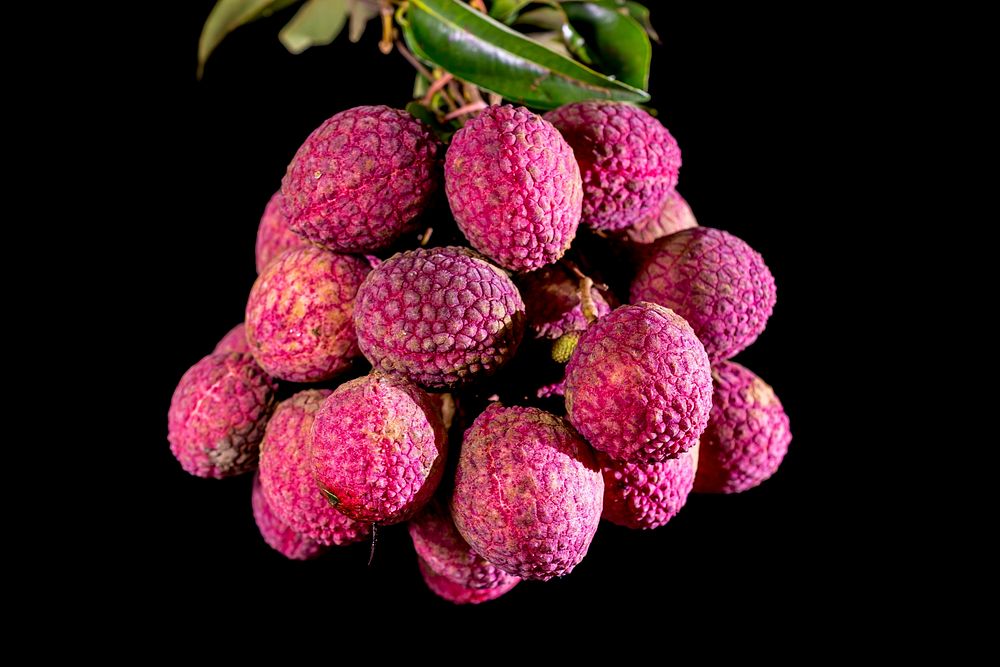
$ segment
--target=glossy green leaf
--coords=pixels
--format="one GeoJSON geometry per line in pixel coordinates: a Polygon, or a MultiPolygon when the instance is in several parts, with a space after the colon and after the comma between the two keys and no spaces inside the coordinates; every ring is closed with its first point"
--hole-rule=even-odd
{"type": "Polygon", "coordinates": [[[329,44],[335,39],[345,25],[349,11],[348,0],[308,0],[279,33],[279,39],[291,53],[298,54],[312,46],[329,44]]]}
{"type": "Polygon", "coordinates": [[[508,24],[516,18],[521,9],[530,4],[534,0],[493,0],[489,10],[489,15],[493,18],[508,24]]]}
{"type": "Polygon", "coordinates": [[[410,0],[407,16],[409,36],[428,59],[457,77],[500,95],[507,99],[536,108],[549,109],[571,102],[592,99],[607,99],[642,103],[650,99],[647,93],[625,83],[611,79],[581,64],[555,53],[457,0],[410,0]]]}
{"type": "Polygon", "coordinates": [[[369,21],[379,15],[379,8],[376,0],[351,0],[351,5],[349,35],[349,39],[352,43],[356,43],[360,40],[369,21]]]}
{"type": "Polygon", "coordinates": [[[651,46],[645,30],[631,17],[614,9],[591,2],[566,2],[561,5],[571,24],[582,34],[587,45],[587,51],[602,71],[634,87],[644,89],[648,86],[648,77],[651,58],[651,46]]]}
{"type": "Polygon", "coordinates": [[[198,57],[198,78],[202,75],[205,63],[214,50],[227,34],[241,26],[280,10],[293,4],[299,0],[219,0],[213,8],[205,23],[199,40],[198,57]]]}
{"type": "Polygon", "coordinates": [[[650,21],[650,10],[642,4],[629,0],[625,5],[631,17],[639,23],[644,29],[650,38],[658,43],[660,42],[660,38],[650,21]]]}

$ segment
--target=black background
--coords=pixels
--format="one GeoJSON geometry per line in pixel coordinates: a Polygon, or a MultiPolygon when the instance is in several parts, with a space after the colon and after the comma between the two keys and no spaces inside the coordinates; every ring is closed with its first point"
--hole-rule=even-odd
{"type": "Polygon", "coordinates": [[[815,301],[820,276],[818,231],[827,207],[813,192],[817,128],[811,116],[823,103],[815,85],[823,67],[803,67],[809,34],[782,31],[778,17],[758,8],[695,11],[655,6],[652,15],[664,45],[654,47],[650,90],[654,106],[683,149],[680,188],[701,223],[734,232],[763,254],[778,283],[778,303],[764,335],[737,359],[773,385],[790,416],[794,440],[780,472],[761,487],[733,497],[692,496],[684,510],[663,529],[636,533],[603,522],[586,559],[566,578],[545,583],[525,582],[501,599],[474,608],[452,606],[425,590],[404,525],[382,530],[371,568],[367,544],[344,548],[310,563],[289,562],[267,547],[257,533],[250,510],[250,476],[223,481],[198,479],[184,473],[170,454],[166,439],[166,413],[175,383],[241,316],[254,277],[254,238],[260,215],[298,145],[322,120],[343,109],[362,104],[406,105],[412,85],[412,69],[396,54],[380,55],[374,23],[356,46],[342,35],[335,44],[291,57],[276,38],[288,13],[242,28],[228,37],[209,61],[203,81],[194,79],[199,30],[213,3],[207,1],[176,6],[142,47],[146,69],[132,80],[145,131],[143,139],[160,157],[136,163],[133,177],[161,196],[150,197],[137,215],[147,252],[141,258],[151,297],[138,307],[157,352],[144,368],[144,390],[133,412],[132,445],[142,469],[142,528],[135,537],[136,549],[116,552],[123,572],[135,572],[137,560],[150,568],[126,575],[139,587],[155,583],[164,603],[211,607],[268,600],[282,609],[314,616],[350,609],[373,615],[389,606],[394,614],[432,613],[453,622],[483,622],[532,617],[614,619],[618,611],[651,604],[664,630],[687,623],[681,611],[698,602],[719,617],[747,615],[758,605],[778,606],[774,625],[790,623],[819,598],[838,568],[830,564],[845,543],[829,517],[828,460],[836,445],[822,377],[813,354],[826,323],[815,301]]]}

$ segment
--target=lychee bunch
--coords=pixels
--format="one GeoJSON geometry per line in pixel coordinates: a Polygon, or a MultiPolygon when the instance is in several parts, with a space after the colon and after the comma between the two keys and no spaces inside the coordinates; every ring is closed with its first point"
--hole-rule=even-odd
{"type": "Polygon", "coordinates": [[[776,473],[791,440],[788,417],[769,384],[730,359],[760,336],[776,303],[775,281],[759,253],[730,233],[699,225],[676,189],[681,151],[664,124],[636,106],[615,102],[585,100],[539,116],[522,106],[488,106],[453,135],[445,153],[436,132],[406,112],[381,106],[357,107],[334,115],[305,139],[259,221],[255,251],[257,277],[246,301],[245,318],[180,378],[168,411],[169,447],[186,472],[218,479],[247,473],[253,515],[264,542],[288,559],[305,560],[365,540],[406,521],[422,578],[433,593],[454,604],[481,604],[509,593],[522,579],[543,581],[571,574],[590,550],[601,520],[640,531],[668,526],[696,492],[732,494],[750,490],[776,473]]]}

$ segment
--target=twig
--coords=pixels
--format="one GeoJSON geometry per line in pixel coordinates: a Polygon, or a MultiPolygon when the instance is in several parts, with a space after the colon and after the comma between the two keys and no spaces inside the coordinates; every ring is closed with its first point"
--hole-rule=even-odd
{"type": "Polygon", "coordinates": [[[405,59],[423,76],[429,81],[433,81],[434,79],[433,75],[422,65],[404,45],[398,38],[395,42],[396,48],[405,59]]]}
{"type": "Polygon", "coordinates": [[[449,121],[464,115],[470,114],[485,108],[487,106],[484,101],[480,100],[480,101],[465,105],[447,114],[444,119],[445,121],[449,121]]]}
{"type": "Polygon", "coordinates": [[[422,236],[420,240],[420,247],[426,247],[430,239],[433,232],[433,227],[428,227],[422,236]]]}
{"type": "Polygon", "coordinates": [[[449,73],[446,73],[436,80],[428,79],[432,81],[423,100],[423,105],[430,105],[434,95],[443,89],[453,79],[453,75],[449,73]]]}
{"type": "Polygon", "coordinates": [[[603,283],[596,283],[579,269],[577,265],[571,260],[565,257],[559,261],[579,280],[591,280],[591,286],[601,291],[609,291],[609,286],[603,283]]]}
{"type": "Polygon", "coordinates": [[[581,305],[581,310],[588,324],[593,324],[598,318],[597,309],[592,296],[592,290],[594,287],[594,283],[592,279],[586,276],[581,279],[579,286],[579,293],[581,305]]]}
{"type": "Polygon", "coordinates": [[[382,22],[382,38],[379,43],[379,49],[383,54],[387,55],[392,52],[395,34],[395,30],[393,26],[393,19],[394,11],[390,3],[385,0],[382,0],[380,10],[382,22]]]}

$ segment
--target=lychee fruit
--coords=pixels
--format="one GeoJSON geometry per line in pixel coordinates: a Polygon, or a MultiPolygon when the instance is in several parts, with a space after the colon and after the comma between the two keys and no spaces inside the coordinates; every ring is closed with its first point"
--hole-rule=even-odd
{"type": "Polygon", "coordinates": [[[331,504],[350,518],[366,523],[393,524],[409,519],[430,499],[440,480],[446,456],[447,434],[437,409],[422,390],[403,379],[375,373],[343,384],[326,399],[315,417],[312,429],[311,454],[315,479],[331,504]]]}
{"type": "Polygon", "coordinates": [[[257,274],[261,273],[270,262],[284,252],[288,250],[308,245],[308,241],[291,230],[282,209],[281,194],[279,190],[269,200],[260,221],[257,233],[255,248],[255,259],[257,274]]]}
{"type": "Polygon", "coordinates": [[[494,403],[477,417],[465,435],[457,469],[451,507],[453,519],[460,533],[476,553],[502,570],[525,579],[545,580],[567,574],[584,558],[599,524],[604,492],[604,481],[590,449],[580,436],[565,420],[536,408],[504,407],[494,403]]]}
{"type": "Polygon", "coordinates": [[[523,336],[524,322],[524,304],[516,287],[506,274],[468,249],[457,247],[439,247],[398,253],[375,268],[359,289],[354,316],[360,349],[376,370],[403,376],[427,388],[449,388],[492,373],[513,356],[523,336]]]}
{"type": "Polygon", "coordinates": [[[352,359],[360,356],[353,324],[354,299],[358,289],[370,269],[369,263],[363,258],[335,253],[312,246],[289,250],[268,265],[257,279],[249,295],[245,318],[248,344],[254,357],[263,369],[277,378],[297,382],[318,382],[332,378],[349,367],[352,359]]]}
{"type": "Polygon", "coordinates": [[[260,449],[259,477],[270,507],[276,516],[293,531],[322,545],[342,545],[366,539],[370,532],[369,525],[351,520],[331,506],[314,479],[309,447],[312,427],[316,413],[330,392],[329,390],[305,390],[297,393],[277,406],[268,424],[260,449]]]}
{"type": "Polygon", "coordinates": [[[605,487],[603,518],[615,524],[634,529],[653,529],[664,525],[679,512],[685,504],[693,486],[697,464],[699,447],[697,445],[691,449],[663,462],[648,464],[623,463],[612,459],[599,451],[596,456],[604,477],[605,487]]]}
{"type": "Polygon", "coordinates": [[[698,223],[688,203],[678,192],[674,191],[666,200],[659,210],[648,216],[622,231],[623,237],[632,243],[644,245],[649,244],[663,237],[668,236],[682,230],[697,227],[698,223]]]}
{"type": "Polygon", "coordinates": [[[168,438],[171,450],[185,471],[196,476],[210,478],[225,478],[248,472],[256,468],[258,457],[258,447],[273,407],[276,384],[254,361],[250,355],[232,352],[207,355],[184,374],[173,394],[168,414],[168,438]]]}
{"type": "Polygon", "coordinates": [[[615,460],[631,463],[654,463],[673,457],[693,447],[705,428],[711,407],[712,385],[708,355],[687,322],[673,311],[655,304],[643,302],[618,308],[589,327],[581,337],[566,370],[565,404],[569,420],[592,446],[615,460]]]}
{"type": "MultiPolygon", "coordinates": [[[[525,305],[528,328],[536,338],[544,338],[555,340],[572,331],[584,331],[587,327],[588,323],[582,311],[580,295],[580,281],[560,266],[551,266],[528,274],[520,280],[521,292],[525,305]]],[[[597,317],[602,317],[611,311],[611,307],[599,290],[595,287],[590,287],[590,294],[593,301],[597,317]]]]}
{"type": "Polygon", "coordinates": [[[255,476],[252,491],[252,507],[254,519],[261,535],[269,546],[287,558],[294,560],[309,560],[317,557],[326,551],[326,547],[320,543],[310,540],[292,529],[275,515],[267,500],[263,491],[259,476],[255,476]]]}
{"type": "Polygon", "coordinates": [[[544,115],[562,134],[573,149],[581,171],[584,195],[581,221],[593,228],[603,230],[619,230],[634,224],[657,212],[676,185],[681,164],[681,153],[675,140],[662,124],[643,110],[629,104],[606,101],[587,101],[567,104],[544,115]]]}
{"type": "Polygon", "coordinates": [[[776,302],[775,282],[761,255],[740,239],[724,231],[706,227],[698,227],[681,231],[660,240],[649,252],[633,280],[630,291],[632,302],[649,301],[671,308],[688,321],[703,344],[713,363],[733,356],[753,343],[765,327],[776,302]]]}
{"type": "Polygon", "coordinates": [[[457,603],[476,603],[497,598],[518,583],[519,578],[509,574],[491,564],[473,551],[459,533],[446,506],[433,499],[409,524],[409,532],[419,559],[422,573],[429,587],[440,596],[457,603]]]}
{"type": "Polygon", "coordinates": [[[771,387],[751,371],[737,363],[725,361],[713,366],[715,392],[708,427],[703,436],[694,490],[701,493],[737,493],[753,488],[771,477],[777,470],[786,454],[792,437],[788,418],[780,401],[771,387]]]}
{"type": "Polygon", "coordinates": [[[406,112],[384,106],[361,106],[338,113],[319,126],[304,142],[289,165],[282,182],[283,211],[292,230],[310,241],[339,252],[368,252],[385,247],[413,228],[417,217],[427,206],[437,186],[440,144],[429,128],[406,112]]]}
{"type": "Polygon", "coordinates": [[[552,124],[525,108],[505,105],[488,107],[454,135],[445,157],[445,188],[452,212],[459,227],[473,247],[505,268],[515,271],[531,271],[558,260],[570,246],[579,225],[583,192],[579,168],[572,149],[552,124]]]}
{"type": "Polygon", "coordinates": [[[217,344],[213,352],[216,353],[235,352],[240,353],[249,353],[250,350],[246,340],[245,325],[241,322],[232,328],[217,344]]]}

